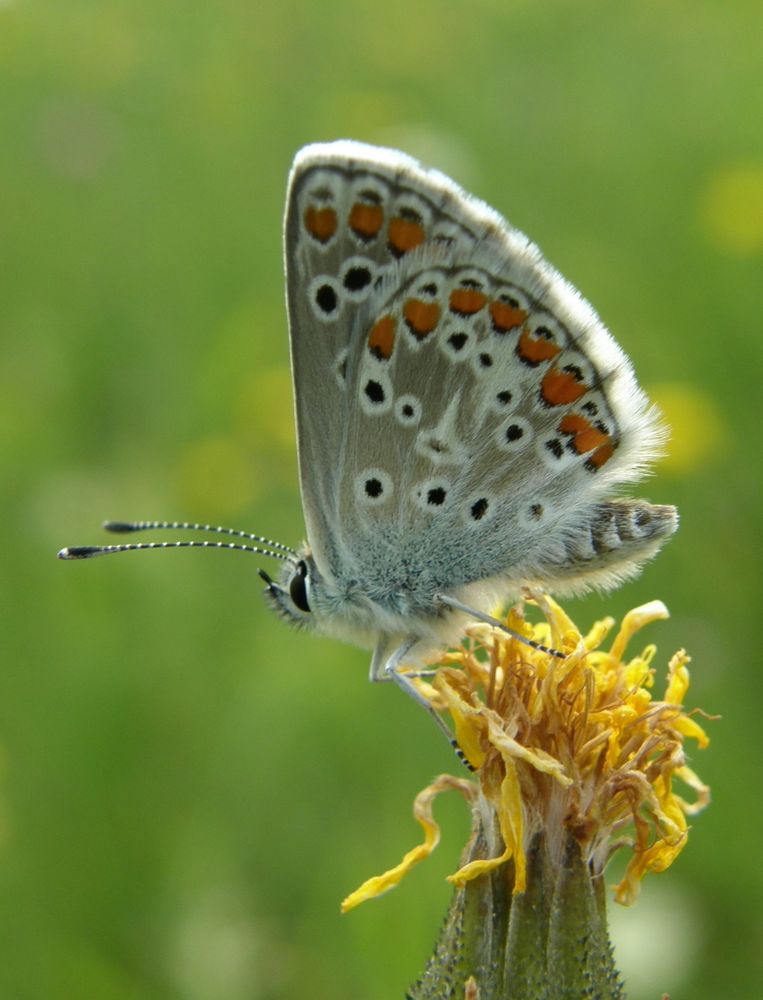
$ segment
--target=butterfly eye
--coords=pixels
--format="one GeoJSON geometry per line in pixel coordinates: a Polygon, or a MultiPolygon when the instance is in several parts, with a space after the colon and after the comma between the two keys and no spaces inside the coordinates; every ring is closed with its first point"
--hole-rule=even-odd
{"type": "Polygon", "coordinates": [[[300,560],[297,564],[295,571],[289,583],[289,590],[290,596],[296,607],[300,610],[307,613],[311,612],[307,594],[307,579],[308,569],[305,560],[300,560]]]}

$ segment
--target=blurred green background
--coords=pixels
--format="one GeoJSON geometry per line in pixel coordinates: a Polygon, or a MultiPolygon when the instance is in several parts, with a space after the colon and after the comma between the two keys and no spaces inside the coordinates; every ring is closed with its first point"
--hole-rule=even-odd
{"type": "Polygon", "coordinates": [[[760,407],[763,232],[763,59],[759,0],[740,2],[323,1],[0,0],[0,411],[4,492],[0,720],[0,1000],[181,1000],[333,997],[381,1000],[399,996],[422,969],[450,897],[443,877],[455,867],[468,825],[461,802],[442,800],[443,847],[396,891],[341,918],[340,898],[418,841],[409,803],[434,774],[457,766],[438,732],[397,691],[367,684],[367,653],[291,632],[264,607],[255,558],[189,551],[68,565],[54,559],[59,546],[102,541],[101,518],[188,518],[246,527],[292,543],[301,539],[279,229],[290,158],[305,142],[346,136],[401,147],[450,173],[525,230],[598,308],[674,426],[671,454],[642,492],[681,509],[682,530],[641,578],[615,594],[569,603],[580,625],[661,596],[674,617],[649,629],[661,665],[683,644],[693,653],[691,703],[723,716],[692,764],[713,787],[714,803],[695,823],[688,848],[668,874],[648,877],[637,907],[612,914],[631,997],[758,998],[763,970],[760,730],[760,447],[760,407]]]}

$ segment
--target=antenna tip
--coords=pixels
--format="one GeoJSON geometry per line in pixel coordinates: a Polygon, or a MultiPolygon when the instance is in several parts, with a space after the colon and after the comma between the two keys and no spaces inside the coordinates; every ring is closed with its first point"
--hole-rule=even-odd
{"type": "Polygon", "coordinates": [[[64,560],[71,560],[87,558],[97,554],[101,551],[101,547],[91,546],[80,546],[76,547],[68,547],[64,548],[57,553],[58,558],[64,560]]]}
{"type": "Polygon", "coordinates": [[[116,533],[129,533],[138,530],[136,523],[108,520],[103,522],[103,529],[109,532],[116,533]]]}

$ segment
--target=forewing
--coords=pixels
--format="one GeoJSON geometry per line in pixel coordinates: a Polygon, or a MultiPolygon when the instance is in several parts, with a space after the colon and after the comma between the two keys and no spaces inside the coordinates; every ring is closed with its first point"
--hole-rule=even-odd
{"type": "Polygon", "coordinates": [[[348,395],[348,360],[353,336],[362,337],[369,313],[369,298],[414,250],[432,242],[465,247],[475,243],[476,233],[461,219],[456,196],[444,197],[449,182],[434,171],[425,171],[403,154],[348,141],[306,146],[296,157],[288,185],[284,243],[292,370],[295,402],[301,491],[309,543],[323,572],[330,575],[335,558],[335,541],[340,528],[337,520],[348,423],[355,419],[356,400],[348,395]],[[418,191],[409,184],[413,176],[419,178],[418,191]]]}

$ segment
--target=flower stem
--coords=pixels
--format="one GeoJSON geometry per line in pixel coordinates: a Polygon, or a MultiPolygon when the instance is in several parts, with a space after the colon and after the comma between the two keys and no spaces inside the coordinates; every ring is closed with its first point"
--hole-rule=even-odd
{"type": "MultiPolygon", "coordinates": [[[[526,891],[512,896],[514,869],[510,862],[457,888],[436,947],[420,980],[408,991],[407,1000],[462,1000],[468,980],[473,977],[470,993],[482,1000],[624,1000],[624,990],[614,964],[606,924],[602,879],[593,879],[573,836],[568,836],[561,862],[556,864],[549,855],[544,834],[536,835],[528,851],[526,891]]],[[[488,857],[488,839],[478,827],[467,850],[463,863],[488,857]]]]}

